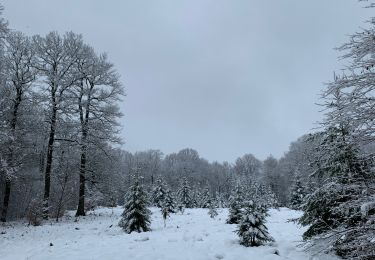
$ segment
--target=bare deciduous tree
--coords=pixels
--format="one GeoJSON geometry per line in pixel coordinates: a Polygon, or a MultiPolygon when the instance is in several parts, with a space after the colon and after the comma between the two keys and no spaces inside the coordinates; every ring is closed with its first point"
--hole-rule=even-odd
{"type": "Polygon", "coordinates": [[[81,36],[70,32],[61,37],[57,32],[52,32],[43,37],[38,35],[33,37],[34,46],[38,58],[36,66],[47,88],[42,90],[41,95],[47,103],[48,119],[50,125],[47,149],[46,165],[44,173],[45,177],[44,200],[43,202],[44,218],[48,218],[48,212],[50,192],[51,175],[53,159],[53,152],[57,128],[58,126],[60,112],[64,112],[65,106],[65,95],[68,89],[76,83],[78,75],[75,66],[82,50],[83,42],[81,36]]]}
{"type": "Polygon", "coordinates": [[[80,168],[79,173],[80,177],[79,200],[76,216],[81,216],[85,215],[84,207],[85,203],[85,186],[87,162],[88,150],[91,147],[100,147],[103,143],[112,142],[119,143],[118,132],[118,124],[117,120],[121,115],[117,104],[124,92],[122,87],[119,81],[119,77],[113,68],[113,64],[108,61],[105,54],[97,56],[92,48],[86,46],[84,55],[78,62],[78,69],[81,75],[81,79],[74,90],[77,96],[77,103],[79,116],[80,134],[80,168]]]}
{"type": "Polygon", "coordinates": [[[6,53],[4,58],[5,68],[5,72],[7,76],[6,87],[8,90],[8,105],[7,114],[5,118],[7,127],[8,136],[8,140],[5,144],[6,148],[6,158],[3,158],[6,162],[8,170],[5,179],[5,187],[3,204],[1,216],[1,221],[6,221],[8,207],[11,189],[11,184],[12,180],[15,176],[17,169],[22,163],[22,155],[25,151],[22,145],[22,140],[24,136],[25,125],[20,122],[22,119],[22,107],[28,94],[29,89],[35,78],[35,71],[32,66],[34,57],[34,52],[29,39],[20,32],[12,32],[7,35],[6,53]]]}

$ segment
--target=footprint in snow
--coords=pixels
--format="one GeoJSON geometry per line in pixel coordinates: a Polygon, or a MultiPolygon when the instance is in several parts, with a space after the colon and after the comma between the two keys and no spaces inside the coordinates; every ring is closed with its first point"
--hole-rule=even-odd
{"type": "Polygon", "coordinates": [[[269,252],[271,254],[278,255],[279,257],[280,254],[278,249],[274,248],[275,249],[270,249],[269,252]]]}
{"type": "Polygon", "coordinates": [[[144,242],[149,240],[149,237],[144,237],[142,238],[134,239],[134,241],[139,242],[144,242]]]}

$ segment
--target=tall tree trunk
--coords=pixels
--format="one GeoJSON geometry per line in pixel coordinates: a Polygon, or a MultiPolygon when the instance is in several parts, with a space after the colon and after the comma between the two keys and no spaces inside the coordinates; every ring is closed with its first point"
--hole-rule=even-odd
{"type": "Polygon", "coordinates": [[[2,222],[6,222],[8,209],[10,196],[11,186],[11,182],[10,178],[6,178],[5,187],[5,193],[3,202],[3,206],[1,214],[1,220],[2,222]]]}
{"type": "MultiPolygon", "coordinates": [[[[10,126],[11,126],[11,134],[12,138],[10,143],[9,162],[9,167],[14,169],[14,145],[16,134],[16,129],[18,118],[18,112],[22,99],[22,95],[23,93],[21,88],[17,87],[16,88],[17,93],[16,95],[15,102],[13,108],[12,118],[10,126]]],[[[5,187],[4,197],[3,204],[0,221],[2,222],[6,222],[8,210],[11,191],[11,176],[6,176],[5,187]]]]}
{"type": "Polygon", "coordinates": [[[51,175],[53,156],[54,144],[56,127],[57,113],[57,107],[55,95],[53,92],[52,97],[52,110],[51,121],[49,137],[47,151],[46,165],[45,172],[45,185],[44,189],[43,206],[43,217],[44,219],[48,219],[49,213],[49,205],[50,189],[51,175]]]}
{"type": "Polygon", "coordinates": [[[79,200],[77,209],[76,216],[85,216],[85,187],[86,173],[87,151],[87,145],[88,127],[90,111],[91,92],[94,86],[95,85],[91,85],[88,93],[87,100],[86,104],[84,109],[82,105],[82,99],[84,95],[84,91],[83,80],[82,80],[80,85],[81,91],[78,101],[78,105],[80,118],[81,130],[82,137],[81,138],[81,153],[80,168],[79,172],[80,176],[79,195],[79,200]]]}
{"type": "Polygon", "coordinates": [[[79,199],[78,206],[76,214],[76,216],[85,216],[85,207],[84,209],[85,203],[85,182],[86,162],[86,145],[84,144],[82,145],[81,146],[81,151],[80,170],[80,176],[79,195],[79,199]]]}

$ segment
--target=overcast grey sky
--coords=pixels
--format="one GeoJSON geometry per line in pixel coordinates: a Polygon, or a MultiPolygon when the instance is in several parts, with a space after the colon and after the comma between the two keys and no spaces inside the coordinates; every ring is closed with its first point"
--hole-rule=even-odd
{"type": "Polygon", "coordinates": [[[200,155],[210,160],[234,162],[235,158],[250,152],[262,160],[270,154],[280,157],[288,148],[289,143],[310,130],[321,117],[315,104],[323,84],[331,79],[334,71],[342,67],[337,60],[338,53],[332,49],[345,42],[348,34],[358,30],[371,15],[369,9],[365,10],[356,0],[249,0],[245,1],[213,0],[160,1],[86,0],[2,0],[5,7],[4,15],[9,21],[11,27],[29,34],[45,34],[53,29],[62,32],[70,30],[83,34],[85,40],[99,51],[106,51],[121,75],[128,95],[121,106],[124,115],[123,126],[124,148],[132,152],[152,148],[168,153],[174,152],[186,147],[197,149],[200,155]]]}

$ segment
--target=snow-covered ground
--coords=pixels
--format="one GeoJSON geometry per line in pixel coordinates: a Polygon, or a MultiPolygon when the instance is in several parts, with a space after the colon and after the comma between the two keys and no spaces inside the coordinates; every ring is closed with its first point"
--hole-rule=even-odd
{"type": "Polygon", "coordinates": [[[51,222],[38,227],[29,227],[24,223],[14,222],[0,227],[0,260],[22,260],[26,259],[35,260],[60,260],[65,259],[78,260],[82,259],[121,260],[212,260],[220,259],[229,260],[257,260],[286,259],[293,260],[316,259],[333,259],[328,256],[312,258],[299,247],[303,230],[287,220],[298,217],[300,213],[284,208],[277,210],[271,210],[267,225],[271,235],[275,238],[276,242],[270,245],[254,248],[247,248],[239,245],[237,236],[234,232],[236,225],[226,225],[227,209],[219,209],[219,216],[215,219],[208,218],[207,209],[188,209],[182,214],[172,214],[165,229],[160,211],[156,208],[152,208],[152,232],[125,234],[117,225],[123,208],[118,207],[113,210],[104,208],[100,209],[76,222],[74,217],[67,217],[60,223],[51,222]],[[277,249],[279,255],[274,254],[277,249]]]}

